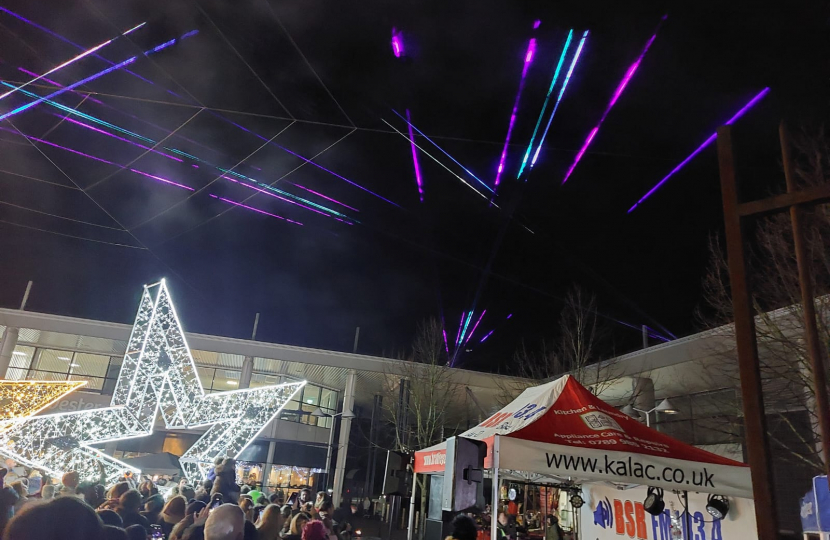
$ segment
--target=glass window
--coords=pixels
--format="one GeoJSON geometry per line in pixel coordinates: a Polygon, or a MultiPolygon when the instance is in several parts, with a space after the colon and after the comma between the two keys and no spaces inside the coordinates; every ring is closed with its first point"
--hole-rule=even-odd
{"type": "Polygon", "coordinates": [[[68,351],[49,349],[40,349],[39,353],[32,364],[32,368],[41,371],[45,371],[57,373],[68,374],[70,370],[70,365],[74,363],[73,358],[73,353],[68,351]]]}
{"type": "Polygon", "coordinates": [[[86,375],[100,377],[106,376],[110,360],[108,356],[97,355],[85,353],[76,353],[72,362],[70,372],[73,375],[86,375]]]}
{"type": "Polygon", "coordinates": [[[320,407],[325,410],[327,409],[329,410],[325,412],[333,412],[337,409],[338,392],[323,388],[321,390],[320,407]]]}
{"type": "Polygon", "coordinates": [[[212,386],[214,375],[216,370],[202,367],[197,367],[197,372],[201,382],[203,389],[210,391],[212,386]]]}
{"type": "Polygon", "coordinates": [[[315,386],[307,384],[304,388],[303,393],[303,403],[306,404],[315,406],[319,405],[320,399],[320,387],[315,386]]]}
{"type": "Polygon", "coordinates": [[[20,380],[25,379],[33,357],[35,353],[35,348],[33,347],[17,346],[13,352],[6,378],[10,380],[20,380]]]}
{"type": "Polygon", "coordinates": [[[290,400],[281,411],[280,419],[296,422],[300,422],[302,417],[301,413],[300,404],[297,400],[290,400]]]}
{"type": "Polygon", "coordinates": [[[67,379],[67,375],[64,373],[59,373],[43,371],[29,371],[27,379],[31,380],[52,381],[62,381],[67,379]]]}
{"type": "Polygon", "coordinates": [[[221,370],[216,370],[211,389],[214,391],[225,391],[238,389],[241,375],[241,371],[221,370]]]}
{"type": "Polygon", "coordinates": [[[273,385],[280,384],[281,380],[279,376],[258,374],[252,374],[252,380],[251,378],[250,388],[256,388],[260,387],[273,385]]]}
{"type": "Polygon", "coordinates": [[[87,381],[87,385],[81,387],[82,390],[89,391],[101,391],[103,388],[105,379],[101,377],[97,377],[82,375],[70,374],[67,380],[78,381],[82,380],[87,381]]]}

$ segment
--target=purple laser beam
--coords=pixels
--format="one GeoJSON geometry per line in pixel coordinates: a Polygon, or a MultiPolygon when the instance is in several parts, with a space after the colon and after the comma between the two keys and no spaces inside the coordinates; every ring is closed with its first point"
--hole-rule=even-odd
{"type": "Polygon", "coordinates": [[[169,159],[182,163],[184,161],[179,158],[172,156],[151,148],[118,136],[70,118],[57,115],[55,115],[65,119],[68,122],[75,124],[107,136],[127,143],[163,156],[169,159]]]}
{"type": "MultiPolygon", "coordinates": [[[[350,184],[398,208],[403,207],[386,198],[298,154],[231,120],[213,111],[208,110],[209,114],[270,144],[350,184]]],[[[60,40],[77,48],[83,50],[82,46],[47,28],[1,6],[0,11],[8,14],[55,37],[60,40]]],[[[126,68],[125,72],[136,77],[141,80],[154,86],[160,86],[154,82],[126,68]]],[[[169,89],[160,87],[166,92],[180,99],[193,103],[193,99],[189,99],[169,89]]],[[[180,37],[179,41],[198,33],[198,30],[193,30],[180,37]]],[[[94,56],[109,64],[115,64],[111,61],[97,54],[94,56]]]]}
{"type": "Polygon", "coordinates": [[[300,225],[304,225],[302,223],[291,220],[278,215],[267,212],[232,200],[214,195],[215,194],[209,194],[211,197],[236,206],[240,207],[265,215],[272,217],[295,224],[300,225]]]}
{"type": "Polygon", "coordinates": [[[480,341],[480,343],[483,343],[485,341],[494,333],[495,329],[493,329],[483,337],[480,341]]]}
{"type": "MultiPolygon", "coordinates": [[[[73,93],[77,93],[81,95],[85,95],[94,103],[106,106],[103,102],[94,98],[87,94],[73,90],[73,93]]],[[[63,85],[55,81],[45,77],[42,77],[43,80],[59,88],[63,88],[63,85]]],[[[18,67],[18,70],[22,72],[31,76],[37,76],[37,74],[22,67],[18,67]]]]}
{"type": "Polygon", "coordinates": [[[424,196],[423,185],[417,154],[409,109],[406,109],[406,118],[408,126],[408,129],[411,146],[411,150],[414,167],[415,176],[420,200],[422,204],[424,201],[424,196]]]}
{"type": "Polygon", "coordinates": [[[323,194],[301,185],[291,182],[287,182],[290,184],[321,197],[325,199],[340,205],[356,212],[359,212],[359,210],[337,200],[323,194]]]}
{"type": "Polygon", "coordinates": [[[400,58],[404,53],[404,47],[402,35],[403,34],[393,27],[392,31],[392,35],[391,42],[393,53],[396,58],[400,58]]]}
{"type": "Polygon", "coordinates": [[[494,185],[496,189],[500,182],[501,175],[504,169],[508,148],[512,133],[516,120],[521,97],[526,80],[526,76],[532,61],[536,47],[536,38],[531,38],[529,42],[528,48],[526,53],[520,81],[519,89],[515,99],[508,127],[505,143],[500,158],[494,185]]]}
{"type": "Polygon", "coordinates": [[[455,341],[456,347],[457,347],[460,342],[461,334],[462,329],[464,325],[464,321],[466,316],[466,312],[462,312],[461,321],[460,321],[458,334],[455,341]]]}
{"type": "MultiPolygon", "coordinates": [[[[717,139],[717,132],[709,137],[695,150],[671,171],[632,206],[626,213],[630,213],[634,210],[649,197],[653,194],[676,173],[704,149],[717,139]]],[[[766,87],[725,123],[729,126],[746,113],[749,109],[766,96],[770,92],[770,88],[766,87]]]]}
{"type": "Polygon", "coordinates": [[[134,56],[97,73],[54,92],[48,96],[42,97],[14,109],[0,116],[0,121],[20,113],[43,102],[45,100],[50,100],[57,96],[105,75],[111,72],[121,68],[135,61],[136,57],[134,56]]]}
{"type": "Polygon", "coordinates": [[[161,177],[144,172],[136,169],[130,168],[130,172],[131,171],[135,173],[155,180],[161,182],[165,183],[184,189],[191,191],[195,191],[193,188],[161,177]]]}
{"type": "Polygon", "coordinates": [[[487,310],[483,310],[479,318],[467,336],[467,338],[464,345],[466,346],[469,341],[479,325],[479,324],[483,318],[487,310]]]}
{"type": "Polygon", "coordinates": [[[442,328],[442,332],[445,345],[445,349],[448,355],[449,355],[448,341],[447,338],[446,329],[444,328],[442,328]]]}
{"type": "Polygon", "coordinates": [[[654,33],[648,41],[638,57],[635,61],[628,69],[625,75],[617,87],[610,101],[598,123],[591,131],[576,156],[575,160],[569,168],[562,182],[563,185],[567,181],[589,146],[596,135],[602,124],[617,101],[636,71],[650,47],[656,38],[661,25],[667,16],[663,16],[654,33]]]}
{"type": "Polygon", "coordinates": [[[31,136],[21,134],[14,130],[6,128],[0,127],[0,130],[19,135],[31,140],[67,151],[93,160],[120,167],[123,167],[116,163],[94,156],[69,148],[41,139],[31,136]]]}

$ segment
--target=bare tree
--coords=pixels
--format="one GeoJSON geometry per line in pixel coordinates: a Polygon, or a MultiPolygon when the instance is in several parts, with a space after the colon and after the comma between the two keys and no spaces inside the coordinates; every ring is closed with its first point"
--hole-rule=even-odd
{"type": "MultiPolygon", "coordinates": [[[[779,214],[765,219],[756,224],[748,265],[756,314],[756,329],[770,440],[790,460],[807,466],[820,473],[823,469],[817,437],[817,419],[814,398],[814,382],[804,341],[804,328],[797,268],[794,251],[791,223],[788,215],[779,214]]],[[[718,241],[714,238],[710,243],[711,263],[703,281],[705,306],[700,319],[709,327],[723,326],[718,330],[731,342],[731,347],[719,348],[715,354],[724,360],[715,368],[728,386],[740,386],[734,342],[733,316],[726,255],[718,241]]],[[[825,204],[805,213],[804,227],[816,295],[815,302],[820,336],[826,356],[830,337],[830,210],[825,204]]],[[[809,187],[827,183],[830,170],[830,142],[822,131],[816,136],[801,136],[796,138],[797,162],[797,180],[801,187],[809,187]]],[[[723,428],[740,434],[740,424],[723,428]]]]}
{"type": "Polygon", "coordinates": [[[506,381],[499,383],[500,399],[506,404],[514,399],[526,388],[569,373],[583,384],[591,388],[598,395],[615,379],[612,364],[602,363],[601,348],[607,336],[607,331],[598,319],[596,297],[583,291],[579,286],[573,286],[567,294],[553,341],[543,341],[537,351],[529,351],[524,341],[514,354],[513,361],[516,368],[516,375],[521,378],[515,381],[506,381]]]}
{"type": "MultiPolygon", "coordinates": [[[[394,433],[392,450],[409,453],[429,447],[459,432],[467,414],[466,397],[463,386],[453,376],[444,347],[442,328],[437,319],[431,319],[419,325],[410,353],[391,371],[385,374],[383,403],[386,420],[394,433]]],[[[420,474],[415,488],[420,492],[420,521],[419,530],[423,534],[427,499],[426,478],[420,474]]]]}

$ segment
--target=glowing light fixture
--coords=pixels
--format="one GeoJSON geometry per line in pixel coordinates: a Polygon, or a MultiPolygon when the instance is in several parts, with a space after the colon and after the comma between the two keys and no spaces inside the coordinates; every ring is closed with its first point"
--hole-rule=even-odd
{"type": "Polygon", "coordinates": [[[591,131],[576,156],[572,164],[569,168],[562,182],[563,185],[567,181],[599,130],[602,124],[628,84],[641,63],[645,55],[656,38],[660,27],[667,17],[664,15],[654,33],[648,41],[638,57],[633,64],[629,67],[614,93],[598,123],[591,131]]]}
{"type": "MultiPolygon", "coordinates": [[[[717,139],[717,132],[709,137],[696,149],[686,158],[671,171],[632,206],[627,212],[630,213],[661,187],[676,173],[709,145],[717,139]]],[[[770,88],[766,87],[726,122],[726,125],[731,125],[747,112],[753,106],[766,96],[769,92],[770,88]]]]}
{"type": "Polygon", "coordinates": [[[545,112],[551,95],[555,86],[568,49],[573,35],[573,29],[570,29],[566,41],[554,72],[549,89],[547,93],[539,116],[523,159],[516,179],[520,178],[529,158],[534,142],[545,112]]]}
{"type": "Polygon", "coordinates": [[[572,74],[577,63],[588,35],[589,31],[585,30],[579,43],[559,93],[550,117],[547,123],[531,162],[530,168],[532,169],[538,159],[540,151],[550,128],[553,119],[557,111],[569,82],[572,74]]]}
{"type": "Polygon", "coordinates": [[[394,56],[398,58],[402,57],[405,53],[403,38],[402,32],[398,31],[396,28],[392,28],[392,33],[391,44],[394,56]]]}

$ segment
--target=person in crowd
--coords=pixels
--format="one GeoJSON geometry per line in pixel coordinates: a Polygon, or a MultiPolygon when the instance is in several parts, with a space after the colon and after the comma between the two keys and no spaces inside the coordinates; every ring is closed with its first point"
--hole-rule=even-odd
{"type": "Polygon", "coordinates": [[[236,475],[236,461],[230,458],[226,458],[214,468],[216,476],[212,489],[211,494],[222,493],[224,502],[238,502],[240,493],[240,487],[235,483],[236,475]]]}
{"type": "Polygon", "coordinates": [[[329,534],[323,522],[319,520],[312,520],[306,523],[302,530],[301,540],[329,540],[329,534]]]}
{"type": "Polygon", "coordinates": [[[203,502],[206,504],[210,502],[210,496],[214,482],[211,480],[204,480],[200,486],[196,489],[194,498],[203,502]]]}
{"type": "Polygon", "coordinates": [[[313,519],[317,519],[319,512],[315,508],[313,502],[306,502],[301,506],[301,511],[308,514],[312,516],[313,519]]]}
{"type": "Polygon", "coordinates": [[[311,519],[309,515],[301,512],[292,517],[290,524],[289,533],[283,537],[283,540],[302,540],[302,536],[304,527],[311,519]]]}
{"type": "Polygon", "coordinates": [[[107,494],[107,498],[105,502],[98,506],[99,509],[107,509],[116,510],[119,503],[120,497],[130,489],[129,482],[123,481],[112,486],[107,494]]]}
{"type": "Polygon", "coordinates": [[[158,489],[156,485],[150,480],[146,480],[139,483],[138,490],[142,496],[145,501],[151,496],[158,493],[158,489]]]}
{"type": "Polygon", "coordinates": [[[280,540],[280,534],[283,528],[285,520],[280,507],[274,504],[266,506],[263,511],[256,526],[259,533],[260,540],[280,540]]]}
{"type": "Polygon", "coordinates": [[[250,497],[246,496],[242,496],[239,501],[239,505],[243,512],[245,516],[246,521],[253,521],[253,503],[250,497]]]}
{"type": "MultiPolygon", "coordinates": [[[[243,540],[244,536],[245,518],[242,510],[237,504],[224,504],[209,512],[209,514],[204,525],[204,536],[205,540],[243,540]]],[[[217,475],[221,475],[221,471],[217,471],[217,475]]]]}
{"type": "Polygon", "coordinates": [[[465,514],[458,514],[451,522],[452,531],[450,536],[445,540],[476,540],[478,532],[475,522],[471,517],[465,514]]]}
{"type": "Polygon", "coordinates": [[[138,524],[133,524],[125,528],[125,533],[128,539],[129,540],[147,540],[148,532],[145,528],[138,524]]]}
{"type": "Polygon", "coordinates": [[[183,496],[186,501],[195,500],[196,496],[196,490],[191,485],[187,484],[180,488],[179,495],[183,496]]]}
{"type": "Polygon", "coordinates": [[[74,471],[69,471],[62,476],[61,487],[56,494],[56,497],[70,496],[74,497],[78,497],[77,490],[80,481],[80,477],[78,473],[74,471]]]}
{"type": "Polygon", "coordinates": [[[273,493],[267,497],[270,504],[278,504],[278,506],[282,507],[283,505],[278,503],[279,497],[278,493],[273,493]]]}
{"type": "Polygon", "coordinates": [[[150,524],[155,524],[158,522],[161,512],[165,505],[164,498],[159,494],[157,493],[152,495],[144,501],[143,509],[140,513],[147,519],[150,524]]]}
{"type": "Polygon", "coordinates": [[[103,529],[103,540],[129,540],[127,533],[123,528],[111,525],[104,524],[103,529]]]}
{"type": "Polygon", "coordinates": [[[116,510],[119,515],[122,519],[125,528],[135,524],[141,525],[149,535],[150,529],[150,524],[148,520],[139,513],[142,503],[142,498],[140,493],[134,489],[130,489],[120,496],[118,506],[116,510]]]}
{"type": "Polygon", "coordinates": [[[328,495],[325,491],[319,491],[316,495],[314,506],[315,510],[319,511],[319,510],[323,503],[330,499],[328,495]]]}
{"type": "Polygon", "coordinates": [[[104,525],[99,517],[92,508],[76,497],[65,496],[50,501],[46,503],[29,505],[10,521],[3,532],[2,540],[104,540],[104,525]]]}
{"type": "Polygon", "coordinates": [[[251,521],[245,520],[243,527],[243,540],[259,540],[259,535],[258,531],[255,526],[251,521]]]}
{"type": "Polygon", "coordinates": [[[23,506],[29,502],[28,491],[27,485],[21,480],[18,480],[12,483],[11,483],[9,487],[14,490],[18,497],[17,501],[14,503],[13,508],[14,514],[21,510],[23,506]]]}
{"type": "Polygon", "coordinates": [[[97,508],[104,500],[100,495],[99,484],[89,481],[82,481],[78,486],[76,491],[84,500],[88,504],[93,508],[97,508]]]}
{"type": "Polygon", "coordinates": [[[216,475],[216,467],[220,466],[224,462],[224,458],[220,456],[214,459],[214,465],[208,472],[206,476],[208,480],[215,481],[216,475]]]}
{"type": "Polygon", "coordinates": [[[559,520],[556,516],[552,514],[548,514],[547,519],[547,525],[545,537],[545,540],[565,540],[565,534],[563,530],[559,524],[559,520]]]}
{"type": "Polygon", "coordinates": [[[335,535],[335,530],[333,518],[333,505],[331,501],[324,501],[317,512],[318,516],[318,520],[322,522],[325,527],[327,532],[327,536],[331,537],[335,535]]]}
{"type": "Polygon", "coordinates": [[[497,540],[507,540],[510,538],[509,527],[509,519],[506,510],[503,508],[498,510],[497,525],[497,540]]]}
{"type": "Polygon", "coordinates": [[[155,522],[160,526],[165,538],[169,537],[175,525],[186,518],[187,502],[181,494],[170,498],[164,506],[155,522]]]}
{"type": "Polygon", "coordinates": [[[290,530],[292,519],[292,510],[290,506],[286,504],[281,506],[280,511],[284,521],[281,536],[284,537],[290,534],[290,530]]]}
{"type": "Polygon", "coordinates": [[[99,510],[96,512],[101,520],[106,525],[111,525],[119,528],[123,528],[123,521],[119,515],[113,510],[103,509],[105,510],[99,510]]]}
{"type": "Polygon", "coordinates": [[[184,514],[184,518],[175,524],[168,536],[168,540],[181,540],[183,537],[186,530],[193,525],[198,515],[202,512],[206,512],[207,505],[201,501],[192,501],[187,504],[184,514]]]}
{"type": "Polygon", "coordinates": [[[56,491],[56,486],[53,484],[46,484],[42,486],[40,496],[41,500],[46,501],[54,499],[56,491]]]}

